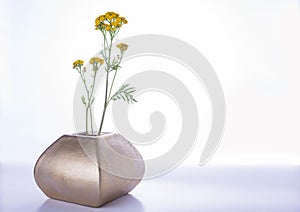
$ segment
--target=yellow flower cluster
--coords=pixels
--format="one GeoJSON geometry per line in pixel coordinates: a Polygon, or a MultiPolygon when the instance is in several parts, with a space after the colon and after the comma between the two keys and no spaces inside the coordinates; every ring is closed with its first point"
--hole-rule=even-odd
{"type": "Polygon", "coordinates": [[[77,68],[75,67],[79,67],[83,66],[84,62],[83,60],[76,60],[73,64],[73,69],[77,68]]]}
{"type": "Polygon", "coordinates": [[[89,63],[91,64],[95,64],[100,63],[101,66],[104,62],[105,61],[101,58],[97,57],[94,57],[90,59],[89,63]]]}
{"type": "Polygon", "coordinates": [[[124,17],[120,17],[119,14],[112,12],[108,12],[104,15],[100,15],[100,16],[96,18],[95,23],[95,29],[98,30],[115,31],[119,28],[124,24],[127,24],[128,22],[124,17]]]}
{"type": "Polygon", "coordinates": [[[128,45],[124,43],[120,43],[115,46],[120,49],[121,52],[123,52],[127,50],[128,49],[128,45]]]}

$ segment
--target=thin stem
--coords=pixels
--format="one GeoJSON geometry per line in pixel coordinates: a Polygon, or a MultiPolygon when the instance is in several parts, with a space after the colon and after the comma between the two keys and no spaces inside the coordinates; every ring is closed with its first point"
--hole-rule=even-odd
{"type": "Polygon", "coordinates": [[[89,100],[89,91],[86,84],[86,81],[83,74],[82,75],[82,71],[80,71],[80,74],[82,79],[84,83],[84,84],[88,97],[89,100]]]}
{"type": "Polygon", "coordinates": [[[91,130],[92,136],[94,131],[93,128],[93,124],[92,113],[91,106],[89,107],[90,115],[90,120],[91,130]]]}
{"type": "Polygon", "coordinates": [[[108,97],[108,100],[110,103],[111,93],[115,79],[117,72],[118,71],[115,71],[112,82],[110,88],[110,89],[108,97]]]}
{"type": "MultiPolygon", "coordinates": [[[[111,94],[115,79],[116,78],[117,70],[115,70],[114,76],[112,81],[109,93],[108,98],[109,103],[111,99],[111,94]]],[[[121,62],[123,57],[123,55],[122,53],[118,64],[117,63],[118,67],[121,62]]]]}
{"type": "Polygon", "coordinates": [[[106,78],[106,83],[105,98],[103,110],[101,121],[100,127],[98,133],[98,137],[101,133],[102,129],[105,115],[106,111],[107,103],[107,98],[108,82],[108,73],[107,71],[106,78]]]}
{"type": "Polygon", "coordinates": [[[90,115],[91,131],[93,135],[94,130],[93,132],[93,128],[92,113],[91,106],[93,102],[92,103],[93,99],[93,96],[95,84],[96,76],[98,71],[97,70],[95,66],[96,66],[98,65],[94,65],[94,68],[95,72],[94,70],[93,81],[92,88],[89,99],[89,107],[90,115]]]}
{"type": "MultiPolygon", "coordinates": [[[[109,102],[108,99],[108,87],[109,77],[111,57],[112,42],[114,37],[110,34],[110,38],[109,51],[108,58],[105,58],[106,62],[106,83],[105,94],[104,105],[102,115],[101,121],[98,133],[98,135],[100,135],[102,130],[104,120],[107,107],[109,102]]],[[[107,40],[106,35],[104,39],[107,43],[107,40]]]]}
{"type": "MultiPolygon", "coordinates": [[[[80,67],[80,69],[79,72],[82,80],[84,84],[87,94],[88,100],[88,105],[90,102],[90,97],[89,93],[90,94],[86,84],[86,80],[82,71],[80,67]]],[[[88,135],[88,107],[90,106],[86,105],[86,135],[88,135]]]]}
{"type": "Polygon", "coordinates": [[[88,135],[88,107],[86,107],[86,135],[88,135]]]}
{"type": "Polygon", "coordinates": [[[108,65],[108,63],[106,55],[106,47],[108,46],[107,43],[106,32],[105,34],[102,30],[101,33],[102,31],[104,41],[103,42],[104,49],[103,50],[103,56],[107,65],[108,65]]]}

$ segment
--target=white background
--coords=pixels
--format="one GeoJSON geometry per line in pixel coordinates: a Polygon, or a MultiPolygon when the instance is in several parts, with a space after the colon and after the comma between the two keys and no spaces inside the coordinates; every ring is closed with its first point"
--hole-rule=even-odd
{"type": "MultiPolygon", "coordinates": [[[[300,141],[299,131],[300,109],[299,93],[300,67],[299,59],[300,51],[300,2],[295,0],[255,1],[194,1],[190,0],[182,1],[158,0],[146,1],[132,0],[128,1],[114,0],[107,1],[91,0],[87,1],[69,0],[60,1],[16,0],[0,0],[0,146],[0,161],[5,162],[33,163],[46,147],[63,134],[74,131],[72,114],[73,110],[73,95],[78,76],[72,69],[72,64],[75,59],[87,60],[100,49],[100,35],[94,29],[94,18],[107,11],[115,11],[126,17],[129,22],[119,34],[119,39],[135,35],[151,33],[173,36],[189,43],[199,50],[209,61],[218,75],[224,90],[227,108],[227,122],[221,145],[211,163],[299,163],[300,141]]],[[[199,136],[198,144],[185,163],[197,164],[209,128],[210,118],[207,98],[203,95],[204,91],[202,85],[194,81],[190,86],[197,102],[202,132],[199,136]]],[[[148,116],[143,113],[149,99],[162,98],[157,94],[141,97],[135,111],[141,119],[131,120],[145,127],[139,131],[147,130],[148,116]]],[[[162,149],[166,150],[168,146],[162,139],[160,146],[148,148],[152,151],[142,150],[147,158],[153,156],[162,149]]],[[[108,119],[105,131],[112,131],[113,126],[108,119]]],[[[177,128],[169,124],[168,135],[177,128]]],[[[125,70],[135,65],[133,61],[124,66],[125,70]]],[[[170,74],[172,64],[168,63],[165,67],[170,74]]],[[[188,80],[190,75],[178,75],[184,80],[188,80]]],[[[164,110],[169,109],[159,105],[156,109],[164,110]]],[[[177,115],[173,115],[175,120],[168,120],[176,124],[177,115]]],[[[121,77],[125,78],[133,73],[129,72],[121,77]]],[[[144,63],[136,60],[137,67],[144,63]]],[[[147,64],[145,70],[154,68],[147,64]]],[[[171,107],[173,112],[177,107],[171,107]]]]}

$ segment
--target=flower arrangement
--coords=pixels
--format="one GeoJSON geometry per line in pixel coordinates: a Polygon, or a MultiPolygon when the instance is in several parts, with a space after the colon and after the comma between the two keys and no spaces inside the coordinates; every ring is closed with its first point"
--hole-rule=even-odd
{"type": "Polygon", "coordinates": [[[99,52],[102,58],[96,57],[91,58],[89,62],[92,66],[92,84],[88,85],[86,78],[86,74],[87,70],[85,66],[83,60],[76,60],[73,64],[73,69],[77,70],[84,85],[86,94],[82,96],[81,100],[85,108],[85,112],[86,118],[85,122],[86,130],[86,135],[93,135],[94,130],[92,123],[92,116],[93,118],[91,107],[95,100],[94,93],[94,88],[98,71],[99,71],[100,66],[104,66],[105,72],[105,88],[104,103],[100,125],[97,135],[101,134],[105,116],[106,111],[108,106],[111,101],[122,100],[126,101],[128,103],[132,103],[137,102],[134,96],[135,88],[127,84],[122,85],[113,95],[112,93],[113,87],[115,80],[117,74],[121,67],[120,65],[122,61],[125,52],[128,48],[128,45],[124,43],[120,43],[116,45],[120,52],[117,56],[112,56],[112,51],[114,40],[116,36],[119,32],[123,25],[129,23],[125,18],[114,12],[108,12],[103,15],[98,16],[95,20],[95,30],[99,30],[101,32],[103,39],[103,49],[99,52]],[[110,80],[110,75],[113,74],[112,80],[110,80]],[[90,134],[89,131],[89,118],[90,120],[90,134]]]}

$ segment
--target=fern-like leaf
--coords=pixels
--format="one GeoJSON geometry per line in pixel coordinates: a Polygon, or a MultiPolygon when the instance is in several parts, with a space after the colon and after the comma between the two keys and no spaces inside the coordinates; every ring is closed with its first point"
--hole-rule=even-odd
{"type": "Polygon", "coordinates": [[[130,87],[130,85],[129,84],[126,84],[122,85],[119,89],[111,98],[111,99],[115,101],[115,100],[119,100],[121,99],[127,102],[128,103],[133,103],[138,101],[135,99],[134,98],[133,93],[136,91],[134,87],[130,87]]]}

